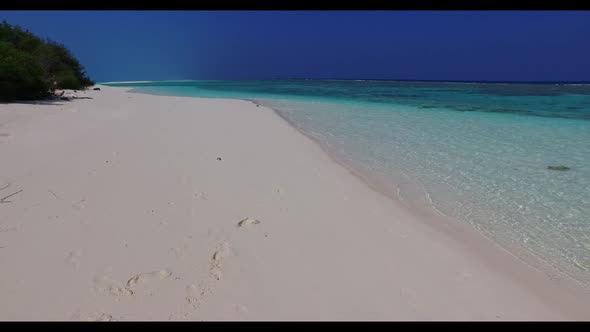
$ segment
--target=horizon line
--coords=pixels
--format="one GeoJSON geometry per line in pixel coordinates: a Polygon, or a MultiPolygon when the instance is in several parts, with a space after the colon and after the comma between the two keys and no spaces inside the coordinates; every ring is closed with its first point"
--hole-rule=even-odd
{"type": "Polygon", "coordinates": [[[118,81],[98,82],[95,84],[125,84],[142,83],[165,82],[178,82],[201,81],[266,81],[289,80],[323,81],[374,81],[397,82],[418,82],[457,83],[477,83],[500,84],[590,84],[590,80],[552,81],[536,81],[514,80],[507,81],[497,80],[448,80],[426,79],[389,79],[367,78],[298,78],[292,77],[283,78],[277,77],[279,78],[255,79],[178,79],[156,80],[134,80],[118,81]]]}

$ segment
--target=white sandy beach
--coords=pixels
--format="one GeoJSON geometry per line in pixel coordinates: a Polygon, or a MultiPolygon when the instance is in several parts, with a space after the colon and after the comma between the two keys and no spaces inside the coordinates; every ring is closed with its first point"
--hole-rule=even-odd
{"type": "Polygon", "coordinates": [[[567,281],[553,279],[519,261],[476,234],[415,216],[392,200],[376,192],[331,159],[323,150],[269,109],[241,100],[170,97],[130,93],[124,88],[101,87],[101,91],[78,92],[77,96],[92,98],[42,103],[0,104],[0,198],[16,193],[0,202],[0,320],[554,320],[590,320],[590,296],[587,290],[567,281]]]}

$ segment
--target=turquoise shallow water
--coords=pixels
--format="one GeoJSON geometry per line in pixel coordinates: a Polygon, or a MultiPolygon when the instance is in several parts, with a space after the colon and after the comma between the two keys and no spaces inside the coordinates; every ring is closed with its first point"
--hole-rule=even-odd
{"type": "Polygon", "coordinates": [[[139,92],[172,95],[250,99],[276,110],[291,123],[317,141],[334,156],[378,189],[401,200],[405,205],[446,216],[471,226],[520,257],[560,272],[586,284],[590,281],[590,85],[455,83],[422,82],[293,80],[289,81],[172,81],[119,85],[135,87],[139,92]],[[570,167],[569,171],[547,170],[548,165],[564,165],[570,167]]]}

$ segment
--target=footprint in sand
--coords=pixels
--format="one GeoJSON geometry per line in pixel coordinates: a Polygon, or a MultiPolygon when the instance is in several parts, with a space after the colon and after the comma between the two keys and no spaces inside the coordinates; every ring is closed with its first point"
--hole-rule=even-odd
{"type": "Polygon", "coordinates": [[[256,219],[251,218],[247,218],[238,222],[237,226],[240,227],[244,227],[249,225],[260,224],[260,221],[256,219]]]}
{"type": "Polygon", "coordinates": [[[198,199],[207,200],[207,195],[203,192],[198,191],[193,193],[193,196],[198,199]]]}
{"type": "MultiPolygon", "coordinates": [[[[214,253],[211,259],[210,274],[211,277],[217,280],[221,280],[222,272],[222,263],[223,259],[231,253],[231,250],[228,241],[224,241],[220,246],[214,253]]],[[[258,220],[253,218],[245,218],[237,223],[237,227],[242,228],[251,225],[259,224],[262,223],[258,220]]]]}
{"type": "Polygon", "coordinates": [[[150,280],[162,280],[168,278],[173,274],[165,270],[160,270],[158,271],[157,271],[146,273],[139,274],[129,279],[126,284],[128,288],[131,288],[136,285],[150,280]]]}
{"type": "Polygon", "coordinates": [[[211,289],[202,283],[198,282],[197,284],[188,284],[185,289],[185,305],[191,306],[183,309],[172,314],[169,319],[173,320],[184,318],[182,319],[187,319],[191,313],[199,309],[203,302],[206,295],[211,293],[211,289]],[[173,317],[176,316],[176,318],[173,317]]]}
{"type": "Polygon", "coordinates": [[[187,303],[191,304],[195,309],[199,307],[200,303],[200,299],[201,299],[206,295],[207,291],[206,287],[199,286],[192,284],[186,286],[186,295],[185,300],[186,298],[187,303]]]}
{"type": "Polygon", "coordinates": [[[186,286],[186,301],[191,304],[196,303],[197,303],[200,293],[200,292],[197,286],[193,284],[186,286]]]}
{"type": "Polygon", "coordinates": [[[112,295],[117,296],[129,296],[135,293],[130,289],[119,282],[106,277],[102,277],[95,280],[95,288],[100,291],[106,292],[112,295]]]}
{"type": "Polygon", "coordinates": [[[12,227],[4,228],[0,228],[0,233],[14,231],[18,229],[17,225],[12,227]]]}
{"type": "Polygon", "coordinates": [[[217,280],[221,280],[222,272],[222,262],[224,258],[230,254],[231,250],[227,241],[223,242],[219,249],[215,251],[211,259],[210,275],[217,280]]]}
{"type": "Polygon", "coordinates": [[[78,267],[80,263],[80,258],[82,255],[82,251],[78,249],[79,250],[71,251],[69,254],[66,260],[68,264],[69,264],[75,267],[78,267]]]}
{"type": "Polygon", "coordinates": [[[95,280],[95,285],[98,290],[104,291],[109,293],[115,296],[127,296],[135,294],[135,292],[132,288],[137,285],[144,282],[152,280],[162,280],[170,277],[173,274],[165,270],[161,270],[152,272],[139,274],[134,276],[129,279],[125,285],[117,281],[111,279],[107,277],[100,277],[95,280]]]}
{"type": "MultiPolygon", "coordinates": [[[[219,281],[222,277],[222,267],[224,259],[232,253],[232,249],[230,247],[229,241],[226,240],[220,244],[211,257],[210,262],[210,278],[219,281]]],[[[194,310],[198,309],[203,300],[203,297],[208,293],[213,292],[208,281],[204,286],[200,284],[198,286],[194,284],[190,284],[186,286],[186,294],[185,299],[188,304],[191,305],[194,310]]],[[[259,220],[252,218],[245,218],[237,223],[237,227],[243,227],[251,225],[260,224],[259,220]]],[[[237,312],[245,312],[248,310],[243,306],[237,306],[237,312]]],[[[188,313],[184,313],[184,317],[188,317],[188,313]]]]}
{"type": "Polygon", "coordinates": [[[103,313],[94,321],[112,321],[113,319],[112,315],[103,313]]]}
{"type": "Polygon", "coordinates": [[[84,313],[77,312],[72,316],[71,320],[80,321],[113,321],[113,317],[111,314],[103,313],[95,313],[97,312],[82,314],[84,313]]]}
{"type": "Polygon", "coordinates": [[[72,203],[72,208],[74,208],[76,210],[81,210],[85,207],[85,203],[86,201],[87,200],[83,199],[79,201],[73,204],[72,203]]]}

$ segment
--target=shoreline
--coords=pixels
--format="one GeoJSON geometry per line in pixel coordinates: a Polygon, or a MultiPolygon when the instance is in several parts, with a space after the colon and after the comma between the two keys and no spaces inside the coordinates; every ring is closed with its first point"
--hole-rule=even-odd
{"type": "MultiPolygon", "coordinates": [[[[562,271],[556,266],[547,262],[536,256],[524,251],[519,252],[524,258],[506,248],[487,235],[476,230],[471,226],[446,215],[441,214],[434,206],[417,209],[403,202],[401,197],[394,195],[387,190],[376,185],[366,176],[339,159],[337,155],[324,146],[321,142],[284,116],[277,110],[271,107],[262,105],[251,99],[237,99],[247,101],[268,109],[278,116],[288,125],[307,138],[324,152],[334,163],[348,171],[350,175],[354,177],[364,184],[374,192],[387,198],[398,208],[402,209],[417,217],[425,224],[444,235],[452,238],[462,244],[468,249],[476,249],[481,256],[491,263],[496,265],[501,269],[507,267],[502,265],[510,264],[509,271],[516,279],[524,279],[519,272],[532,271],[536,274],[537,282],[543,283],[543,279],[547,278],[571,290],[580,289],[590,295],[590,285],[574,278],[562,271]],[[482,239],[484,242],[477,241],[482,239]]],[[[521,280],[524,286],[531,280],[521,280]]],[[[206,99],[206,97],[193,97],[206,99]]],[[[514,250],[520,249],[515,246],[514,250]]]]}
{"type": "MultiPolygon", "coordinates": [[[[409,206],[413,204],[405,203],[399,193],[395,194],[385,188],[376,184],[368,177],[343,161],[320,141],[283,115],[280,110],[258,103],[255,99],[194,97],[182,96],[188,98],[217,99],[243,100],[268,109],[288,125],[307,138],[324,152],[334,163],[348,171],[350,175],[357,179],[373,191],[389,199],[398,208],[404,209],[409,213],[418,217],[421,221],[447,236],[449,236],[471,248],[477,248],[486,259],[494,262],[499,266],[507,259],[511,261],[511,272],[517,277],[521,275],[518,271],[522,271],[520,264],[525,265],[524,269],[528,270],[532,269],[536,273],[542,274],[538,278],[548,278],[570,289],[575,289],[579,287],[585,292],[590,292],[590,285],[567,274],[556,265],[552,264],[533,254],[517,246],[507,248],[484,233],[478,231],[471,226],[450,216],[445,215],[438,211],[435,206],[425,207],[409,206]],[[484,240],[483,244],[477,240],[484,240]]],[[[161,95],[138,91],[132,93],[141,93],[153,95],[161,95]]],[[[411,179],[413,185],[416,185],[417,180],[411,179]]]]}
{"type": "MultiPolygon", "coordinates": [[[[519,253],[527,258],[522,258],[484,234],[475,230],[471,226],[458,221],[449,216],[443,215],[432,207],[438,214],[436,215],[427,208],[421,209],[416,209],[402,202],[400,197],[396,197],[384,189],[372,184],[372,181],[341,160],[317,139],[281,114],[279,110],[258,103],[255,99],[239,98],[230,98],[177,96],[181,98],[216,99],[223,100],[239,100],[248,102],[270,111],[277,116],[288,126],[307,139],[329,157],[332,162],[342,168],[372,191],[388,199],[397,208],[403,209],[410,214],[415,216],[425,225],[457,242],[467,250],[474,249],[478,255],[498,269],[508,273],[525,287],[529,287],[537,290],[542,289],[543,296],[548,300],[555,299],[562,290],[543,288],[545,282],[549,280],[569,291],[581,290],[586,296],[590,296],[590,286],[568,275],[557,267],[525,251],[519,253]],[[534,280],[526,279],[534,276],[534,280]],[[537,285],[531,286],[531,282],[537,285]]],[[[159,96],[170,96],[165,94],[155,94],[138,91],[130,91],[135,88],[130,88],[129,92],[159,96]]],[[[563,300],[561,306],[568,304],[563,300]]]]}
{"type": "Polygon", "coordinates": [[[498,249],[505,250],[456,224],[441,224],[415,214],[384,193],[380,193],[271,108],[236,99],[178,97],[129,92],[129,88],[101,86],[102,91],[87,91],[94,99],[44,105],[0,104],[0,130],[9,134],[0,138],[0,146],[7,161],[0,183],[10,182],[26,189],[10,203],[0,205],[0,218],[11,222],[0,225],[0,257],[8,271],[0,279],[0,320],[66,319],[160,320],[164,319],[235,320],[538,320],[588,319],[589,294],[564,281],[553,280],[498,249]],[[235,224],[246,217],[260,220],[242,229],[235,224]],[[61,306],[50,302],[58,293],[61,306]]]}
{"type": "MultiPolygon", "coordinates": [[[[443,215],[432,205],[432,212],[428,208],[416,209],[403,202],[401,197],[396,197],[386,190],[374,185],[370,179],[339,159],[337,155],[324,146],[321,142],[284,116],[279,110],[259,103],[254,99],[244,98],[230,98],[177,96],[182,98],[217,99],[240,100],[252,103],[258,107],[265,108],[277,116],[287,125],[305,137],[329,157],[332,162],[346,170],[349,174],[365,185],[372,191],[387,198],[395,206],[417,217],[424,224],[456,241],[467,249],[475,249],[481,257],[491,264],[495,265],[500,270],[505,270],[526,287],[544,289],[542,284],[549,280],[570,291],[580,290],[590,297],[590,290],[589,285],[568,275],[556,266],[547,262],[536,256],[524,251],[519,252],[520,256],[485,234],[477,231],[470,225],[465,224],[447,215],[443,215]],[[531,286],[531,280],[526,279],[534,275],[532,282],[539,285],[531,286]]],[[[542,295],[549,300],[555,298],[554,290],[549,290],[542,295]]],[[[169,96],[164,94],[155,94],[138,91],[131,91],[135,88],[130,88],[130,92],[135,93],[162,96],[169,96]]],[[[564,301],[561,305],[567,305],[564,301]]],[[[515,246],[514,250],[520,249],[515,246]]]]}

